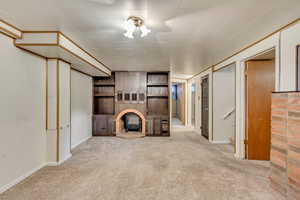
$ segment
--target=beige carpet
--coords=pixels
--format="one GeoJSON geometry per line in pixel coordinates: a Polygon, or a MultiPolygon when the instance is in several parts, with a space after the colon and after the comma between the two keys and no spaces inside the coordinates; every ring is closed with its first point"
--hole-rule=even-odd
{"type": "Polygon", "coordinates": [[[190,131],[173,132],[170,138],[147,137],[133,140],[126,140],[115,137],[101,137],[93,138],[75,150],[72,158],[59,167],[46,167],[0,196],[0,200],[234,200],[238,199],[257,200],[279,200],[284,198],[270,188],[268,178],[268,163],[262,162],[238,161],[233,158],[232,146],[226,145],[212,145],[200,136],[190,131]]]}

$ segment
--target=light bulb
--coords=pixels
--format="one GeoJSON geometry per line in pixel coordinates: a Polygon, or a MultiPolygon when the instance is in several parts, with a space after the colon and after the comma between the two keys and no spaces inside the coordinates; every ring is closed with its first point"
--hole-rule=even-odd
{"type": "Polygon", "coordinates": [[[124,33],[124,36],[131,39],[134,39],[133,34],[134,33],[130,31],[126,31],[128,32],[124,33]]]}
{"type": "Polygon", "coordinates": [[[151,30],[149,29],[144,25],[143,24],[140,28],[141,32],[142,32],[141,37],[144,37],[148,35],[149,32],[150,34],[151,30]]]}

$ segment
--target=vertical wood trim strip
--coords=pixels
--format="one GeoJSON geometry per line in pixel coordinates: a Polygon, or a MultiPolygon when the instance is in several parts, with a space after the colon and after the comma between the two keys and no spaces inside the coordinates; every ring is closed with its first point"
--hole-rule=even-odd
{"type": "Polygon", "coordinates": [[[46,130],[48,130],[48,89],[49,91],[48,84],[48,59],[44,60],[46,61],[46,74],[45,72],[46,76],[46,130]]]}
{"type": "Polygon", "coordinates": [[[56,121],[57,127],[57,162],[59,162],[60,157],[59,153],[60,149],[59,145],[60,145],[60,116],[59,118],[60,112],[60,87],[59,83],[60,85],[60,80],[58,79],[60,79],[59,75],[60,77],[59,68],[59,60],[57,60],[56,72],[57,90],[57,109],[56,113],[57,117],[56,121]]]}

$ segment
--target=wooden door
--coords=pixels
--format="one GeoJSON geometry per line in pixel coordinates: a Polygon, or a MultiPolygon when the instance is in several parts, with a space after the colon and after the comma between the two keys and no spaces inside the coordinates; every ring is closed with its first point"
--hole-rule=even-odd
{"type": "Polygon", "coordinates": [[[208,76],[207,76],[202,79],[201,87],[202,85],[201,94],[202,92],[201,105],[201,130],[202,136],[203,136],[208,139],[209,137],[209,81],[208,76]]]}
{"type": "Polygon", "coordinates": [[[272,59],[272,61],[248,61],[246,64],[246,117],[246,138],[245,143],[246,151],[246,158],[250,160],[270,160],[271,130],[271,122],[270,118],[271,114],[271,94],[275,87],[275,63],[272,59]]]}

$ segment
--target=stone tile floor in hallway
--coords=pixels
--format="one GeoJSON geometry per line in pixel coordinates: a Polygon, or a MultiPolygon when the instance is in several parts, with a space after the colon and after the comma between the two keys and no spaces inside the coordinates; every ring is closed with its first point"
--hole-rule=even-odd
{"type": "Polygon", "coordinates": [[[101,137],[93,138],[78,147],[73,153],[73,157],[62,165],[58,167],[46,167],[0,196],[0,200],[233,200],[237,199],[258,200],[280,200],[284,198],[270,188],[268,178],[268,162],[241,161],[233,159],[233,147],[228,145],[213,145],[197,134],[191,131],[173,130],[170,138],[159,137],[153,138],[148,137],[140,139],[129,140],[112,137],[101,137]]]}

